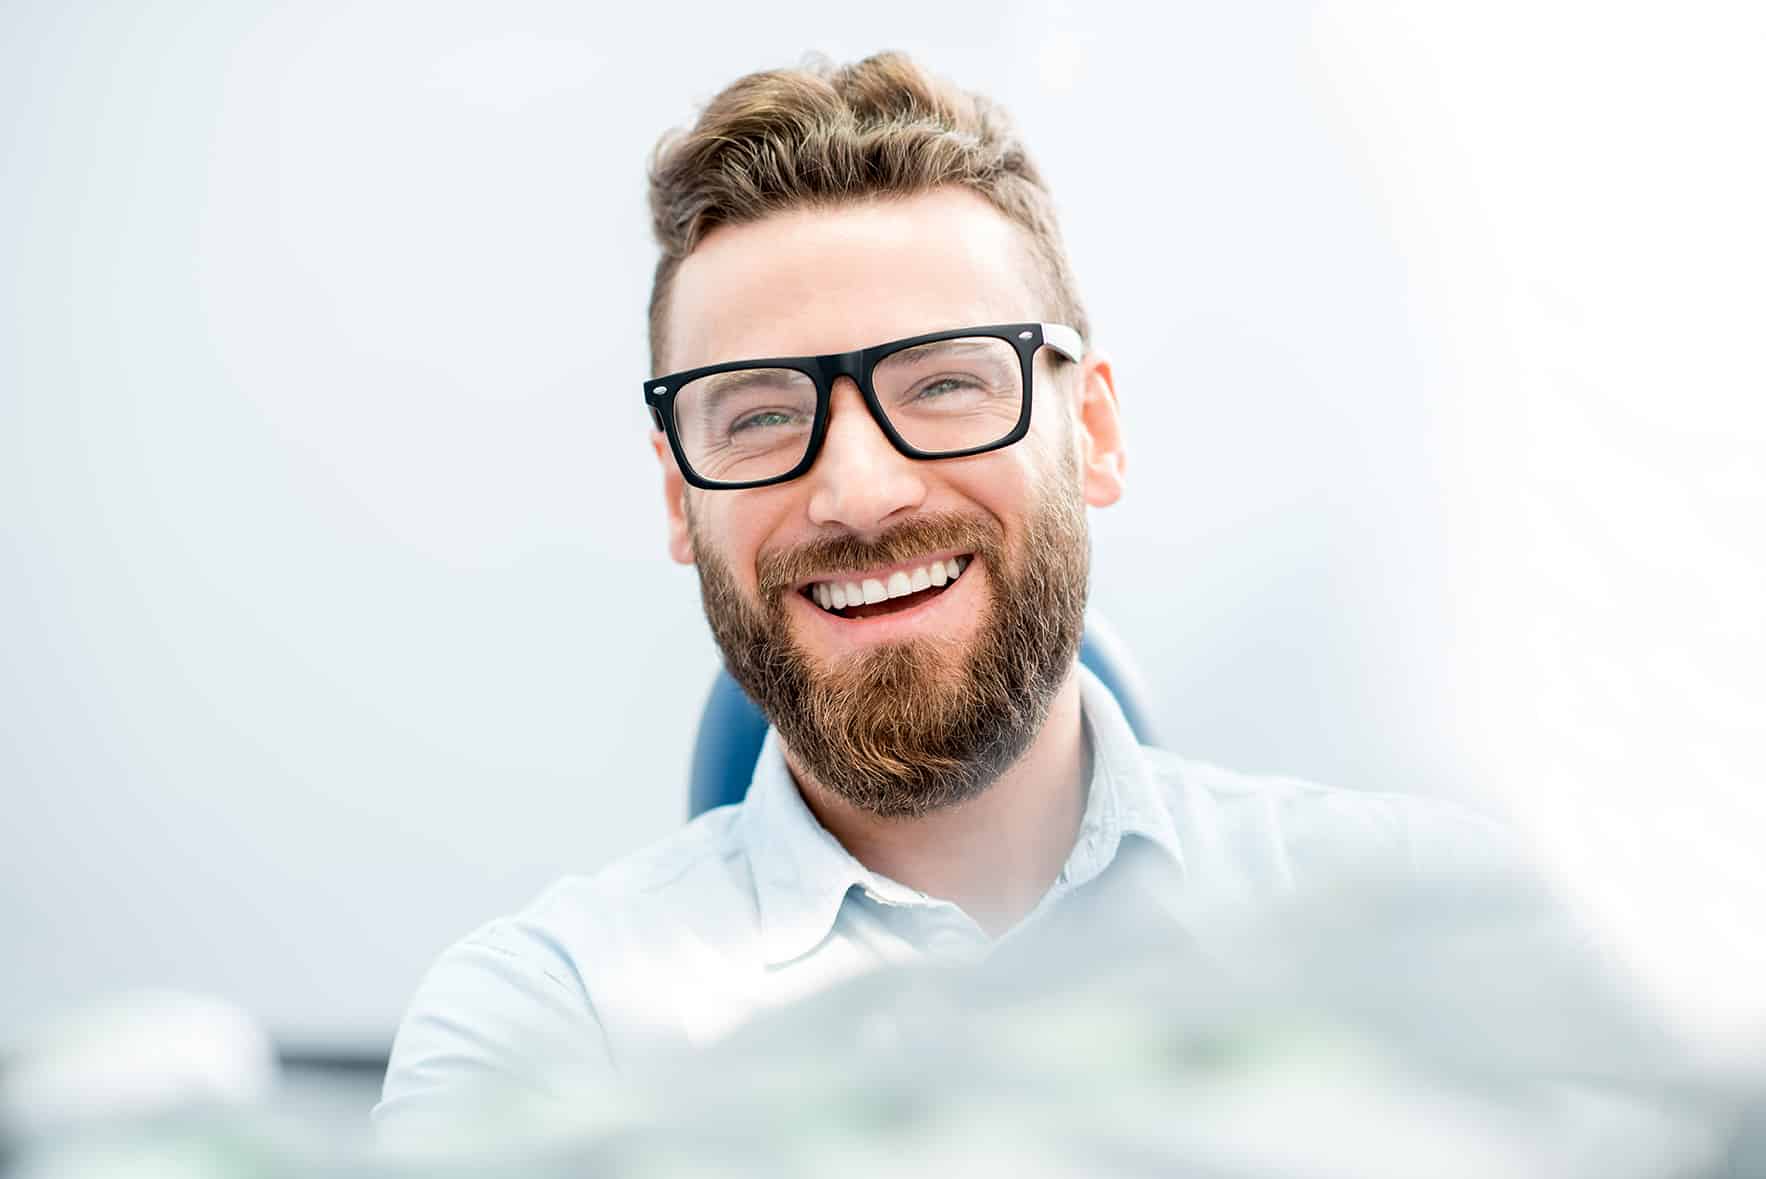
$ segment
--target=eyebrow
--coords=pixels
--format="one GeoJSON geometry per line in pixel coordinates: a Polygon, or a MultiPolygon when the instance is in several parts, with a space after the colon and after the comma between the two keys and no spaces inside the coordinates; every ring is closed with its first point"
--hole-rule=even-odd
{"type": "Polygon", "coordinates": [[[1017,354],[1003,341],[990,337],[966,337],[915,345],[889,354],[876,362],[880,366],[893,362],[912,363],[922,360],[935,361],[952,357],[976,354],[997,357],[1003,362],[1009,357],[1015,362],[1017,354]]]}
{"type": "Polygon", "coordinates": [[[699,400],[699,415],[702,420],[709,420],[725,400],[746,390],[766,386],[784,388],[800,384],[813,394],[814,384],[806,375],[794,370],[773,367],[731,371],[701,378],[691,384],[705,383],[704,393],[699,400]]]}
{"type": "Polygon", "coordinates": [[[893,353],[883,359],[901,355],[947,351],[973,351],[996,352],[1002,347],[1011,348],[1006,342],[993,337],[962,337],[953,339],[917,344],[893,353]]]}
{"type": "Polygon", "coordinates": [[[701,378],[695,384],[704,382],[713,394],[726,394],[761,385],[793,384],[793,377],[799,382],[813,384],[807,376],[794,370],[771,367],[734,370],[701,378]]]}

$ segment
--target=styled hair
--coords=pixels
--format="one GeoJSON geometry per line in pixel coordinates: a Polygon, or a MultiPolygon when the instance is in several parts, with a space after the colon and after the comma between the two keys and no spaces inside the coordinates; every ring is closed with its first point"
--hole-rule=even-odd
{"type": "Polygon", "coordinates": [[[1024,231],[1053,316],[1089,338],[1088,325],[1061,241],[1051,196],[1003,107],[931,75],[905,54],[887,51],[841,68],[814,57],[798,68],[763,71],[740,78],[711,99],[692,129],[667,133],[657,145],[648,174],[653,230],[661,248],[648,307],[652,366],[661,364],[666,344],[665,321],[671,285],[683,260],[717,226],[750,223],[784,211],[919,194],[947,185],[963,186],[984,197],[1024,231]]]}

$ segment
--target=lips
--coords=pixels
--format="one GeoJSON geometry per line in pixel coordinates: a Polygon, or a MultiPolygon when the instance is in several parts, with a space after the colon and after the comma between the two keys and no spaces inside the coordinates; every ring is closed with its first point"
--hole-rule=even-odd
{"type": "Polygon", "coordinates": [[[950,557],[925,560],[891,570],[836,576],[810,582],[800,591],[825,611],[846,617],[863,617],[889,610],[866,609],[900,603],[900,609],[942,589],[959,577],[972,559],[968,553],[950,557]]]}

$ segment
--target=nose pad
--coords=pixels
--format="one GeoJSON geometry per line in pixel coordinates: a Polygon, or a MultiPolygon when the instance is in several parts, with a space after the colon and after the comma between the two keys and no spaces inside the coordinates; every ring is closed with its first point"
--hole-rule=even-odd
{"type": "Polygon", "coordinates": [[[860,532],[875,530],[897,513],[923,504],[927,492],[920,464],[897,451],[867,405],[855,381],[842,375],[832,385],[827,429],[821,452],[811,473],[814,488],[809,507],[812,520],[819,524],[839,524],[860,532]]]}

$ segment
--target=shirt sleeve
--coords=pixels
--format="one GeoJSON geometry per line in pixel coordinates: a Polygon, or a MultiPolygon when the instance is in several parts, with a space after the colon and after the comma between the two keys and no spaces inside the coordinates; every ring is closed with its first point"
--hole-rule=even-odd
{"type": "Polygon", "coordinates": [[[592,1112],[581,1107],[613,1080],[614,1067],[603,1030],[579,976],[562,953],[544,939],[524,932],[514,923],[494,923],[447,949],[423,979],[395,1038],[381,1098],[372,1115],[379,1145],[400,1153],[415,1153],[508,1134],[512,1128],[580,1119],[592,1112]]]}

